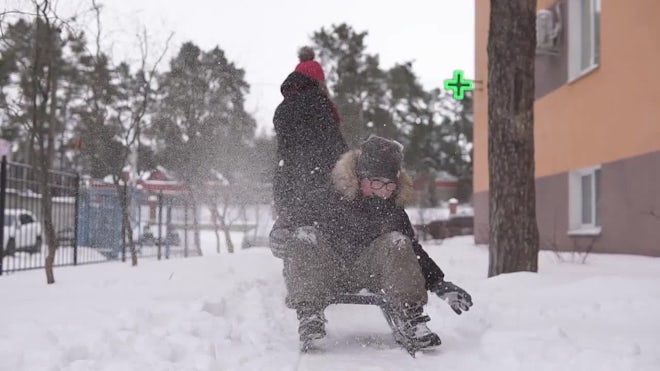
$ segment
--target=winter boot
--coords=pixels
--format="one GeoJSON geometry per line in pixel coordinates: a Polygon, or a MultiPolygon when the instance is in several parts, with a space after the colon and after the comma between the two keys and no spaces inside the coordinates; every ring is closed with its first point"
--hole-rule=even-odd
{"type": "Polygon", "coordinates": [[[394,334],[395,340],[409,351],[435,347],[441,345],[441,340],[438,335],[433,332],[427,327],[426,322],[430,321],[430,317],[424,314],[422,305],[410,306],[400,309],[392,318],[395,329],[394,334]]]}
{"type": "Polygon", "coordinates": [[[306,308],[297,310],[297,317],[299,321],[299,326],[298,330],[301,343],[309,342],[313,340],[320,339],[326,336],[325,327],[325,322],[328,322],[325,318],[323,309],[310,309],[306,308]]]}

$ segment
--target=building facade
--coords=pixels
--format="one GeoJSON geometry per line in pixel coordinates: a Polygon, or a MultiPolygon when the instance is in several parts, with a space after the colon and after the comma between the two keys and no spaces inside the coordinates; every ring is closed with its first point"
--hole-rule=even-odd
{"type": "MultiPolygon", "coordinates": [[[[537,211],[541,248],[572,251],[589,249],[594,252],[638,254],[660,256],[660,1],[652,0],[619,1],[615,0],[539,0],[537,18],[537,51],[535,67],[535,156],[537,211]]],[[[489,19],[489,0],[476,0],[476,80],[483,81],[484,90],[475,91],[474,174],[475,239],[479,243],[488,243],[488,99],[486,86],[488,82],[487,46],[489,19]]]]}

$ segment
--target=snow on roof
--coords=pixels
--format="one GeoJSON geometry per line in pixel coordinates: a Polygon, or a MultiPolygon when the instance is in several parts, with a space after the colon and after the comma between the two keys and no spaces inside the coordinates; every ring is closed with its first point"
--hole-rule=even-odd
{"type": "MultiPolygon", "coordinates": [[[[425,224],[434,221],[444,221],[450,219],[450,212],[448,206],[439,206],[441,207],[429,208],[409,207],[405,208],[407,212],[412,224],[415,225],[425,224]]],[[[456,215],[459,216],[474,216],[474,210],[472,206],[467,204],[458,205],[456,215]]]]}
{"type": "Polygon", "coordinates": [[[31,211],[24,209],[5,209],[5,212],[4,210],[5,215],[13,215],[24,214],[28,214],[32,215],[33,214],[31,211]]]}
{"type": "Polygon", "coordinates": [[[437,173],[436,180],[437,181],[455,182],[459,180],[458,179],[457,177],[445,171],[440,171],[437,173]]]}

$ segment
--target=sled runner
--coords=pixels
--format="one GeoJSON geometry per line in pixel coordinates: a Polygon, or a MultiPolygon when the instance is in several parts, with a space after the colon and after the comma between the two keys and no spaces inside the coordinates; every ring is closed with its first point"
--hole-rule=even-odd
{"type": "MultiPolygon", "coordinates": [[[[401,346],[413,357],[415,357],[415,352],[421,349],[417,345],[412,343],[402,334],[400,329],[395,325],[393,317],[394,315],[394,310],[389,302],[385,298],[380,295],[371,293],[355,293],[351,294],[347,293],[336,297],[333,304],[347,304],[370,305],[376,305],[380,307],[397,343],[401,346]]],[[[313,340],[305,341],[301,344],[301,352],[307,352],[312,346],[313,340]]]]}

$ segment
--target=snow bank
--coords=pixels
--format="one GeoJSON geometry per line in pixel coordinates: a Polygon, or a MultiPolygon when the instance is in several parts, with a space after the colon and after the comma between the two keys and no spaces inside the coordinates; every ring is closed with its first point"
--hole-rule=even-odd
{"type": "Polygon", "coordinates": [[[0,328],[0,370],[141,370],[439,370],[643,370],[660,370],[660,259],[618,255],[591,255],[586,265],[558,261],[553,253],[540,254],[540,274],[518,273],[486,278],[488,260],[487,247],[474,245],[470,236],[445,240],[442,245],[428,245],[426,249],[445,271],[448,279],[464,287],[473,295],[475,307],[459,317],[439,298],[431,296],[427,310],[433,320],[429,326],[443,338],[443,345],[436,351],[421,353],[414,359],[397,347],[378,308],[365,306],[333,306],[327,309],[328,337],[321,343],[322,352],[299,357],[295,313],[285,308],[281,264],[266,248],[252,248],[233,254],[214,254],[215,247],[205,248],[206,257],[157,261],[144,259],[136,269],[120,262],[56,269],[57,284],[46,286],[43,271],[22,272],[0,278],[0,290],[3,294],[0,328]]]}

